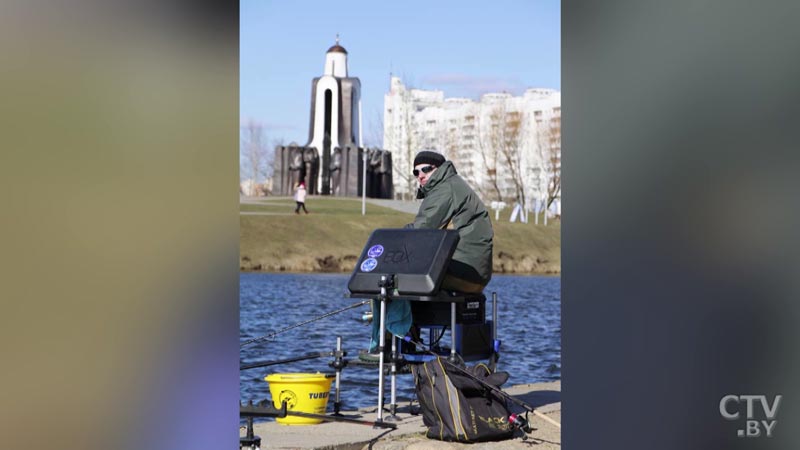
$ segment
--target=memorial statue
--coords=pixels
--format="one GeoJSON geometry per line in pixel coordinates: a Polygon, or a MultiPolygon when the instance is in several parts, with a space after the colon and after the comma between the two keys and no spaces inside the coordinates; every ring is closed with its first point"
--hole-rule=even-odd
{"type": "Polygon", "coordinates": [[[307,190],[310,194],[315,195],[319,193],[317,184],[317,180],[319,169],[319,153],[315,147],[305,147],[302,156],[305,169],[305,179],[307,190]]]}
{"type": "Polygon", "coordinates": [[[289,171],[288,175],[288,183],[284,192],[290,193],[294,191],[295,188],[302,180],[303,175],[302,171],[304,166],[303,163],[303,158],[302,149],[295,146],[291,146],[288,148],[289,154],[289,163],[288,167],[289,171]]]}
{"type": "Polygon", "coordinates": [[[342,172],[342,149],[337,147],[334,151],[329,168],[330,172],[330,176],[332,187],[331,194],[335,196],[340,196],[340,191],[342,172]]]}

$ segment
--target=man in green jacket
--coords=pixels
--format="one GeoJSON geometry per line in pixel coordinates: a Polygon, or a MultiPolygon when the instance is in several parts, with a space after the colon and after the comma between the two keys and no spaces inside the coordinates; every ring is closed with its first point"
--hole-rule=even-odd
{"type": "MultiPolygon", "coordinates": [[[[413,173],[420,185],[417,196],[423,200],[415,220],[405,227],[421,229],[429,228],[438,229],[451,227],[459,232],[460,238],[441,285],[442,289],[468,293],[481,293],[491,278],[492,266],[493,230],[487,210],[477,195],[457,173],[453,164],[438,153],[430,151],[421,151],[415,156],[413,173]]],[[[394,335],[404,336],[412,326],[411,306],[408,300],[394,300],[387,306],[386,329],[394,335]]],[[[361,360],[378,361],[377,349],[379,336],[378,321],[373,319],[369,354],[360,355],[361,360]]],[[[377,300],[372,301],[372,311],[380,311],[377,300]]]]}
{"type": "Polygon", "coordinates": [[[471,293],[480,293],[490,280],[492,271],[493,230],[488,212],[479,197],[457,173],[452,161],[446,161],[443,155],[430,151],[421,151],[415,156],[413,173],[420,185],[417,196],[423,200],[418,213],[410,228],[446,228],[451,227],[459,232],[460,239],[441,287],[445,289],[471,293]]]}

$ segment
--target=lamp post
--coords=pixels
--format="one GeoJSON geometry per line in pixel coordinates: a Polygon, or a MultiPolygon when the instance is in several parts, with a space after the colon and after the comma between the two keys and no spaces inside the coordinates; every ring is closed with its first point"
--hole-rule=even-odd
{"type": "Polygon", "coordinates": [[[365,216],[366,182],[367,153],[367,150],[363,147],[362,132],[363,134],[362,125],[361,99],[359,98],[358,108],[359,130],[359,147],[363,149],[363,159],[362,182],[362,216],[365,216]]]}

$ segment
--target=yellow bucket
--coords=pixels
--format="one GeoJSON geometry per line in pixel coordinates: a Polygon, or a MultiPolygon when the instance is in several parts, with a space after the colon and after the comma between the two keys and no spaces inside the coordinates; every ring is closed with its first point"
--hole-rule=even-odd
{"type": "MultiPolygon", "coordinates": [[[[279,409],[285,400],[287,404],[287,410],[324,415],[325,413],[330,392],[333,374],[325,374],[317,372],[316,374],[308,373],[280,373],[268,375],[265,379],[268,383],[274,406],[279,409]]],[[[299,425],[318,424],[323,420],[288,415],[284,418],[276,418],[277,422],[284,425],[299,425]]]]}

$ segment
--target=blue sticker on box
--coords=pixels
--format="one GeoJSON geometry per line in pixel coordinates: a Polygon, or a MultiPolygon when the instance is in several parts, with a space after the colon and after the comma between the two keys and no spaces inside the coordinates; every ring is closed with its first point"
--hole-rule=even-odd
{"type": "Polygon", "coordinates": [[[373,258],[369,258],[365,260],[361,264],[360,268],[362,272],[370,272],[376,268],[378,264],[377,260],[373,258]]]}
{"type": "Polygon", "coordinates": [[[382,245],[378,244],[373,246],[369,248],[368,253],[367,253],[370,258],[376,258],[380,256],[384,252],[384,248],[382,245]]]}

